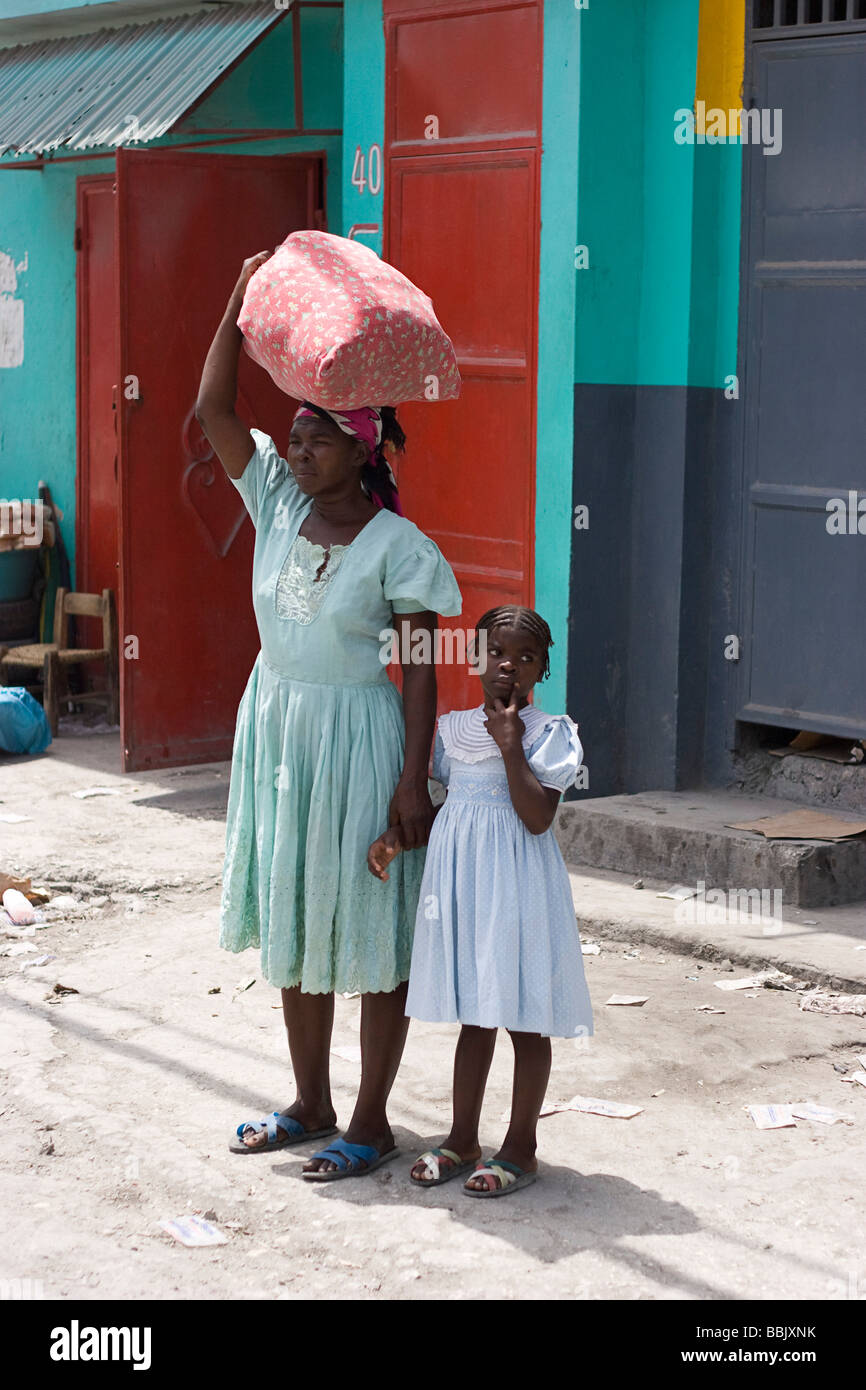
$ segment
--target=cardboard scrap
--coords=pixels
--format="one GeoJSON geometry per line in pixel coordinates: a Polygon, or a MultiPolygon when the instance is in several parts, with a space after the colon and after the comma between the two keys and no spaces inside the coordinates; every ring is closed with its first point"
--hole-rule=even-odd
{"type": "Polygon", "coordinates": [[[866,1070],[859,1070],[851,1074],[850,1078],[845,1078],[851,1080],[852,1082],[856,1082],[866,1087],[866,1070]]]}
{"type": "Polygon", "coordinates": [[[726,823],[727,827],[760,833],[769,839],[810,839],[834,841],[850,838],[866,832],[866,821],[847,820],[838,816],[806,809],[801,809],[780,815],[764,817],[748,822],[736,823],[726,823]]]}
{"type": "Polygon", "coordinates": [[[587,941],[581,943],[582,955],[601,955],[601,947],[597,942],[587,941]]]}
{"type": "Polygon", "coordinates": [[[641,1006],[648,1001],[649,996],[631,996],[614,994],[606,1001],[606,1005],[637,1006],[641,1006]]]}
{"type": "Polygon", "coordinates": [[[802,756],[846,764],[864,762],[866,758],[866,740],[855,740],[801,730],[788,746],[767,750],[772,756],[783,757],[795,754],[802,756]]]}
{"type": "Polygon", "coordinates": [[[31,888],[31,878],[21,878],[4,872],[0,872],[0,898],[7,889],[14,889],[23,893],[27,896],[31,888]]]}
{"type": "Polygon", "coordinates": [[[785,1127],[797,1127],[792,1114],[792,1107],[784,1105],[768,1105],[760,1106],[753,1105],[745,1107],[758,1129],[775,1129],[785,1127]]]}
{"type": "Polygon", "coordinates": [[[161,1220],[158,1225],[176,1240],[186,1246],[213,1246],[227,1243],[228,1237],[208,1221],[201,1217],[192,1215],[170,1220],[161,1220]]]}
{"type": "Polygon", "coordinates": [[[712,1006],[705,1004],[700,1006],[695,1006],[695,1011],[702,1012],[706,1012],[712,1014],[724,1014],[726,1011],[722,1009],[715,1008],[712,1006]]]}
{"type": "Polygon", "coordinates": [[[714,982],[715,987],[727,991],[736,991],[756,988],[771,980],[792,980],[791,976],[777,969],[768,969],[752,976],[733,980],[718,981],[714,982]]]}
{"type": "Polygon", "coordinates": [[[33,819],[30,817],[13,813],[2,813],[0,816],[0,822],[11,824],[25,822],[33,819]]]}
{"type": "Polygon", "coordinates": [[[671,888],[655,895],[657,898],[668,899],[680,902],[688,900],[698,895],[698,891],[697,887],[691,887],[677,884],[671,888]]]}

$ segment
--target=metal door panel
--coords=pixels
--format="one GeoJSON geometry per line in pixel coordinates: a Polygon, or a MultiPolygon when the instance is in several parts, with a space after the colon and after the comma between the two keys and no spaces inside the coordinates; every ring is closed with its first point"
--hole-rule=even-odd
{"type": "Polygon", "coordinates": [[[866,590],[866,536],[829,532],[826,501],[866,493],[866,395],[862,387],[866,336],[866,34],[756,42],[752,53],[754,106],[783,109],[783,146],[779,155],[764,155],[759,145],[744,146],[746,239],[744,252],[745,358],[742,389],[745,404],[741,698],[738,716],[743,720],[859,737],[866,735],[866,642],[862,614],[866,590]]]}
{"type": "MultiPolygon", "coordinates": [[[[387,108],[386,257],[426,290],[455,346],[464,386],[456,402],[404,404],[400,412],[409,440],[399,478],[407,513],[438,543],[454,569],[464,599],[460,626],[471,627],[483,611],[500,603],[532,603],[536,342],[539,218],[538,194],[541,73],[540,6],[486,3],[459,7],[429,6],[386,20],[388,94],[387,108]],[[439,114],[441,141],[418,144],[417,117],[439,114]],[[519,44],[519,76],[509,77],[501,55],[514,55],[519,44]],[[442,70],[420,58],[435,51],[448,58],[442,70]],[[479,92],[487,115],[480,116],[479,92]]],[[[481,688],[463,667],[443,665],[438,669],[440,709],[478,704],[481,688]]]]}
{"type": "MultiPolygon", "coordinates": [[[[200,433],[193,414],[203,360],[244,258],[280,241],[292,230],[314,226],[321,160],[315,155],[268,157],[119,150],[118,155],[118,239],[121,339],[120,382],[135,377],[140,400],[122,398],[120,445],[121,580],[119,639],[137,638],[137,656],[121,660],[122,745],[125,770],[227,758],[231,751],[237,706],[259,645],[250,595],[253,530],[240,498],[200,433]]],[[[240,368],[240,407],[245,417],[285,444],[293,405],[243,353],[240,368]]]]}
{"type": "Polygon", "coordinates": [[[393,109],[395,147],[423,141],[429,116],[435,116],[438,126],[437,141],[521,138],[524,142],[536,134],[538,73],[537,69],[539,12],[535,2],[516,6],[445,16],[427,14],[395,26],[393,109]]]}
{"type": "MultiPolygon", "coordinates": [[[[77,353],[78,457],[76,475],[76,540],[75,587],[80,591],[101,593],[104,588],[118,590],[118,544],[117,417],[115,397],[117,382],[117,340],[115,221],[115,177],[111,175],[78,179],[77,238],[77,353]]],[[[76,619],[76,634],[80,645],[102,645],[102,629],[95,619],[76,619]]]]}

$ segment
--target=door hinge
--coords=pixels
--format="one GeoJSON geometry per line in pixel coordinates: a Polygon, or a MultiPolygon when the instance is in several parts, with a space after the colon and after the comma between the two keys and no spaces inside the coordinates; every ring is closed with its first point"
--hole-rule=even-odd
{"type": "Polygon", "coordinates": [[[77,225],[75,228],[74,237],[74,250],[77,252],[81,251],[83,247],[83,239],[81,227],[77,225]]]}

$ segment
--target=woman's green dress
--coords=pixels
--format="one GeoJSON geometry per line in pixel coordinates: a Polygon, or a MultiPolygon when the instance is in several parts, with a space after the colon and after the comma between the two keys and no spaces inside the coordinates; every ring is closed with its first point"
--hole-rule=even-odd
{"type": "Polygon", "coordinates": [[[461,613],[461,599],[453,573],[436,545],[408,520],[381,509],[348,546],[332,546],[321,579],[315,581],[326,553],[297,534],[311,507],[268,435],[252,430],[256,450],[236,485],[256,528],[253,570],[253,598],[261,646],[239,707],[231,768],[219,944],[234,952],[261,945],[263,976],[276,987],[300,986],[305,993],[390,991],[407,978],[425,850],[408,851],[392,861],[388,883],[373,878],[365,864],[369,844],[387,827],[389,805],[402,769],[404,734],[402,699],[381,661],[382,636],[400,614],[430,610],[449,617],[461,613]]]}

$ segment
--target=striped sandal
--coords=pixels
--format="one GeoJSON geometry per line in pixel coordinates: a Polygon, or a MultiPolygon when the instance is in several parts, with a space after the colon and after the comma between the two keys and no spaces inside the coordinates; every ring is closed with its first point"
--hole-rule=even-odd
{"type": "Polygon", "coordinates": [[[425,1166],[425,1172],[429,1176],[418,1178],[410,1169],[410,1180],[420,1187],[433,1187],[449,1181],[474,1168],[478,1160],[473,1159],[464,1161],[456,1152],[443,1148],[434,1148],[420,1155],[413,1165],[413,1169],[423,1162],[425,1166]],[[445,1167],[443,1172],[443,1158],[445,1162],[445,1167]]]}
{"type": "Polygon", "coordinates": [[[472,1177],[481,1176],[487,1185],[482,1189],[470,1187],[464,1184],[463,1192],[472,1197],[491,1198],[510,1194],[521,1188],[531,1184],[537,1180],[537,1172],[524,1170],[502,1159],[493,1159],[486,1162],[478,1163],[472,1177]]]}

